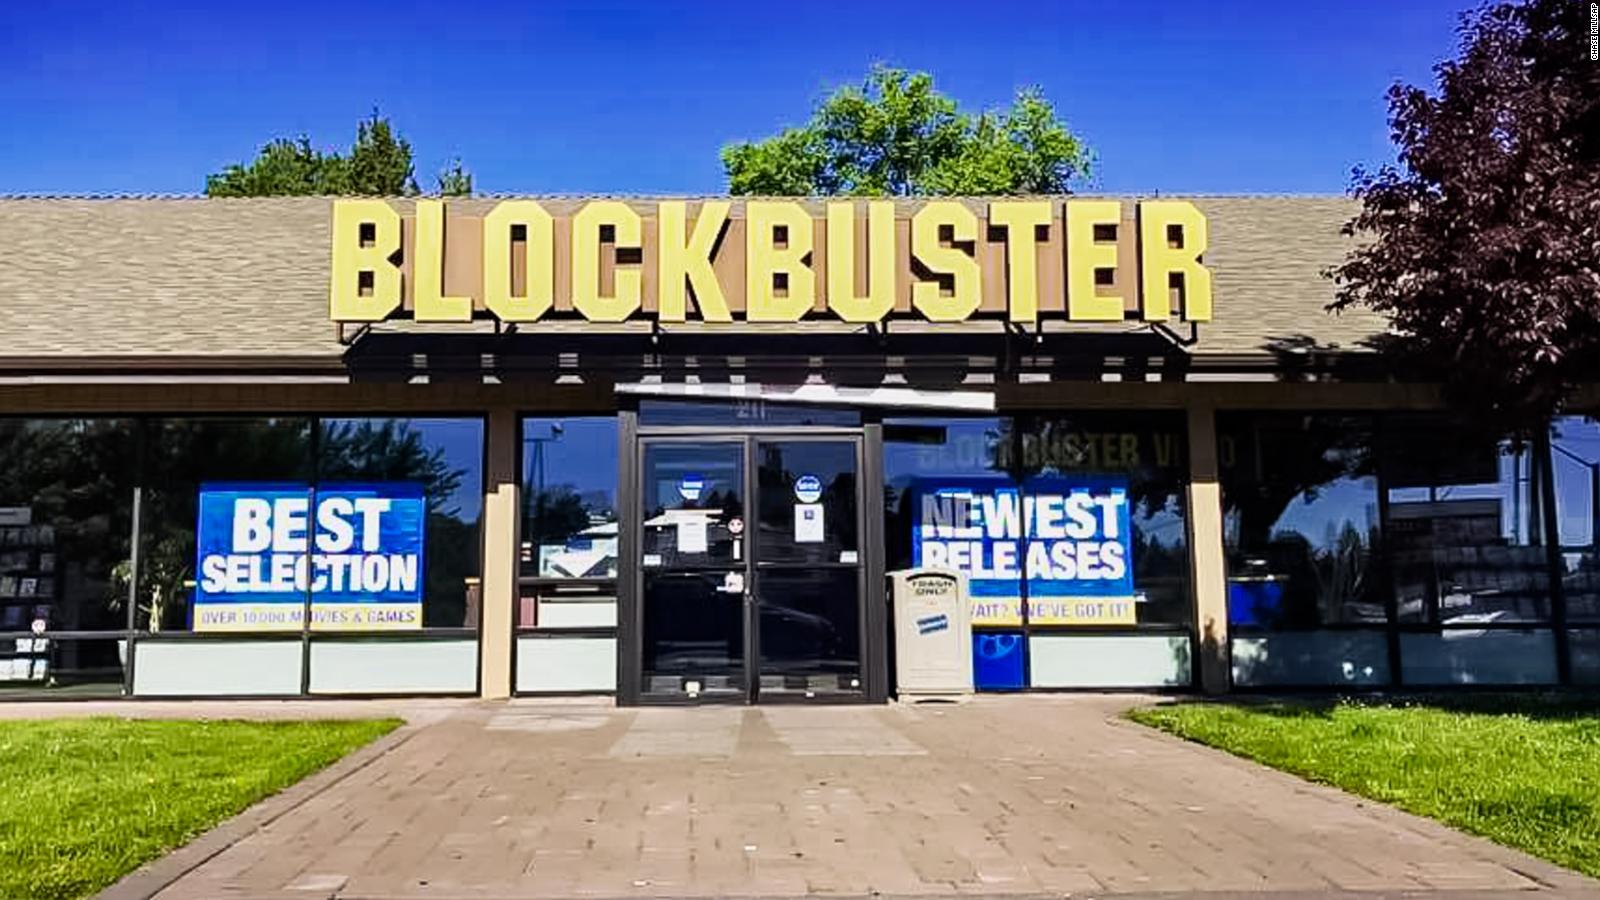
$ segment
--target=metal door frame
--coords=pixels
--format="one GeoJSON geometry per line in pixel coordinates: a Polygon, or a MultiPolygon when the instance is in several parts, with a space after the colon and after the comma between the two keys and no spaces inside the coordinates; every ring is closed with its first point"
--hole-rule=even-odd
{"type": "Polygon", "coordinates": [[[772,697],[765,702],[830,702],[883,703],[888,697],[887,656],[888,628],[883,581],[882,492],[869,489],[881,480],[881,427],[874,423],[855,427],[750,425],[733,430],[696,426],[640,426],[636,410],[621,410],[619,469],[619,560],[618,703],[625,706],[736,703],[748,705],[760,702],[758,526],[759,504],[756,451],[758,442],[775,440],[803,442],[849,441],[855,447],[856,479],[858,621],[862,689],[861,694],[812,698],[772,697]],[[740,699],[647,696],[643,689],[642,659],[644,618],[642,548],[643,496],[642,481],[645,446],[663,444],[719,444],[740,446],[747,540],[743,561],[746,583],[743,620],[744,686],[740,699]]]}
{"type": "MultiPolygon", "coordinates": [[[[756,482],[757,448],[764,442],[811,443],[849,443],[853,449],[856,483],[856,537],[858,558],[855,564],[832,563],[828,568],[854,568],[856,575],[858,604],[856,622],[858,633],[858,662],[861,672],[861,697],[865,697],[868,685],[868,622],[868,564],[864,547],[866,540],[864,510],[866,503],[864,473],[865,439],[859,432],[852,434],[823,434],[807,431],[802,433],[750,434],[745,435],[754,500],[759,501],[760,485],[756,482]]],[[[758,542],[753,539],[750,546],[747,577],[754,596],[748,621],[752,630],[749,637],[747,665],[751,672],[751,703],[772,702],[817,703],[857,701],[855,695],[808,697],[779,694],[764,702],[760,689],[761,666],[760,627],[761,596],[760,591],[763,570],[800,567],[806,564],[761,562],[758,542]]],[[[751,532],[759,532],[759,528],[751,527],[751,532]]]]}

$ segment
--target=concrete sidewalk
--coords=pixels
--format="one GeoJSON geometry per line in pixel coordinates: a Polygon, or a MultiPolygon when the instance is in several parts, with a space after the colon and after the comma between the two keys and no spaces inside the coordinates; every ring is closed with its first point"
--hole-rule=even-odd
{"type": "Polygon", "coordinates": [[[454,898],[871,895],[1207,896],[1340,896],[1599,897],[1598,884],[1514,851],[1121,721],[1117,714],[1138,697],[986,697],[958,706],[705,708],[628,710],[578,703],[293,704],[315,713],[406,714],[413,723],[382,746],[279,802],[261,821],[240,820],[208,849],[163,863],[123,889],[160,884],[187,868],[160,898],[454,898]]]}

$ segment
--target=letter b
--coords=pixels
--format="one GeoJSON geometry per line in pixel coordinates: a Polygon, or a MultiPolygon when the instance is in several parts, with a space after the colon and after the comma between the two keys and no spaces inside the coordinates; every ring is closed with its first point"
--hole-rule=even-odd
{"type": "Polygon", "coordinates": [[[232,549],[234,553],[255,553],[267,550],[272,544],[271,509],[270,501],[258,498],[241,498],[236,501],[233,514],[232,549]]]}

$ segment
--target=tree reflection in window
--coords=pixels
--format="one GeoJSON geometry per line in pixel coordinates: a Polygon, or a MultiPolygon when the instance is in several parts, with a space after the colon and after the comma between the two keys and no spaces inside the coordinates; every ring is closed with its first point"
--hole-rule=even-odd
{"type": "Polygon", "coordinates": [[[1385,604],[1373,561],[1379,533],[1374,421],[1365,416],[1268,414],[1219,416],[1219,447],[1228,558],[1230,620],[1236,625],[1288,628],[1385,620],[1385,604]]]}
{"type": "Polygon", "coordinates": [[[548,579],[605,579],[616,578],[618,530],[616,510],[617,450],[616,418],[610,415],[549,418],[525,417],[522,425],[524,518],[522,532],[522,575],[548,579]]]}
{"type": "Polygon", "coordinates": [[[0,658],[0,692],[65,688],[119,694],[123,680],[123,657],[117,640],[68,640],[31,637],[36,622],[50,630],[123,632],[127,625],[125,561],[129,556],[132,500],[136,465],[136,422],[124,419],[0,419],[0,630],[29,636],[6,640],[0,658]]]}
{"type": "Polygon", "coordinates": [[[999,464],[1020,479],[1088,475],[1123,477],[1127,480],[1132,530],[1130,545],[1139,623],[1179,625],[1191,622],[1193,605],[1188,588],[1188,560],[1185,503],[1188,472],[1185,421],[1181,412],[1134,412],[1097,412],[1042,414],[1003,420],[999,464]],[[1013,427],[1022,430],[1016,441],[1009,435],[1013,427]]]}
{"type": "Polygon", "coordinates": [[[141,518],[137,625],[151,632],[188,630],[193,588],[199,486],[208,482],[258,482],[308,484],[311,477],[310,420],[290,418],[253,419],[203,417],[147,420],[145,460],[142,476],[145,506],[141,518]]]}
{"type": "Polygon", "coordinates": [[[428,505],[425,545],[426,586],[423,607],[423,627],[459,627],[476,625],[480,566],[479,529],[482,498],[481,473],[483,426],[479,419],[382,419],[324,419],[320,432],[318,476],[321,482],[391,482],[420,484],[428,505]]]}
{"type": "Polygon", "coordinates": [[[311,484],[314,476],[322,482],[404,482],[420,484],[428,501],[423,626],[456,627],[471,623],[469,590],[479,574],[478,522],[481,502],[482,423],[475,419],[328,419],[320,423],[318,458],[313,466],[310,419],[193,418],[148,420],[144,483],[146,487],[139,570],[139,628],[154,631],[186,630],[190,616],[198,497],[201,484],[219,482],[311,484]]]}

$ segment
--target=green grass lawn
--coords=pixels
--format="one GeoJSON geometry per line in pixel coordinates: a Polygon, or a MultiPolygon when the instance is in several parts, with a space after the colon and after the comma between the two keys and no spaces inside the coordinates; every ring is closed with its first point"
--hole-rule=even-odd
{"type": "Polygon", "coordinates": [[[93,893],[145,862],[181,845],[243,808],[299,780],[396,727],[399,721],[245,722],[142,721],[100,718],[0,722],[0,898],[71,898],[93,893]]]}
{"type": "Polygon", "coordinates": [[[1600,705],[1593,700],[1499,695],[1381,702],[1186,703],[1136,710],[1129,714],[1135,721],[1452,825],[1594,876],[1600,876],[1600,705]]]}

